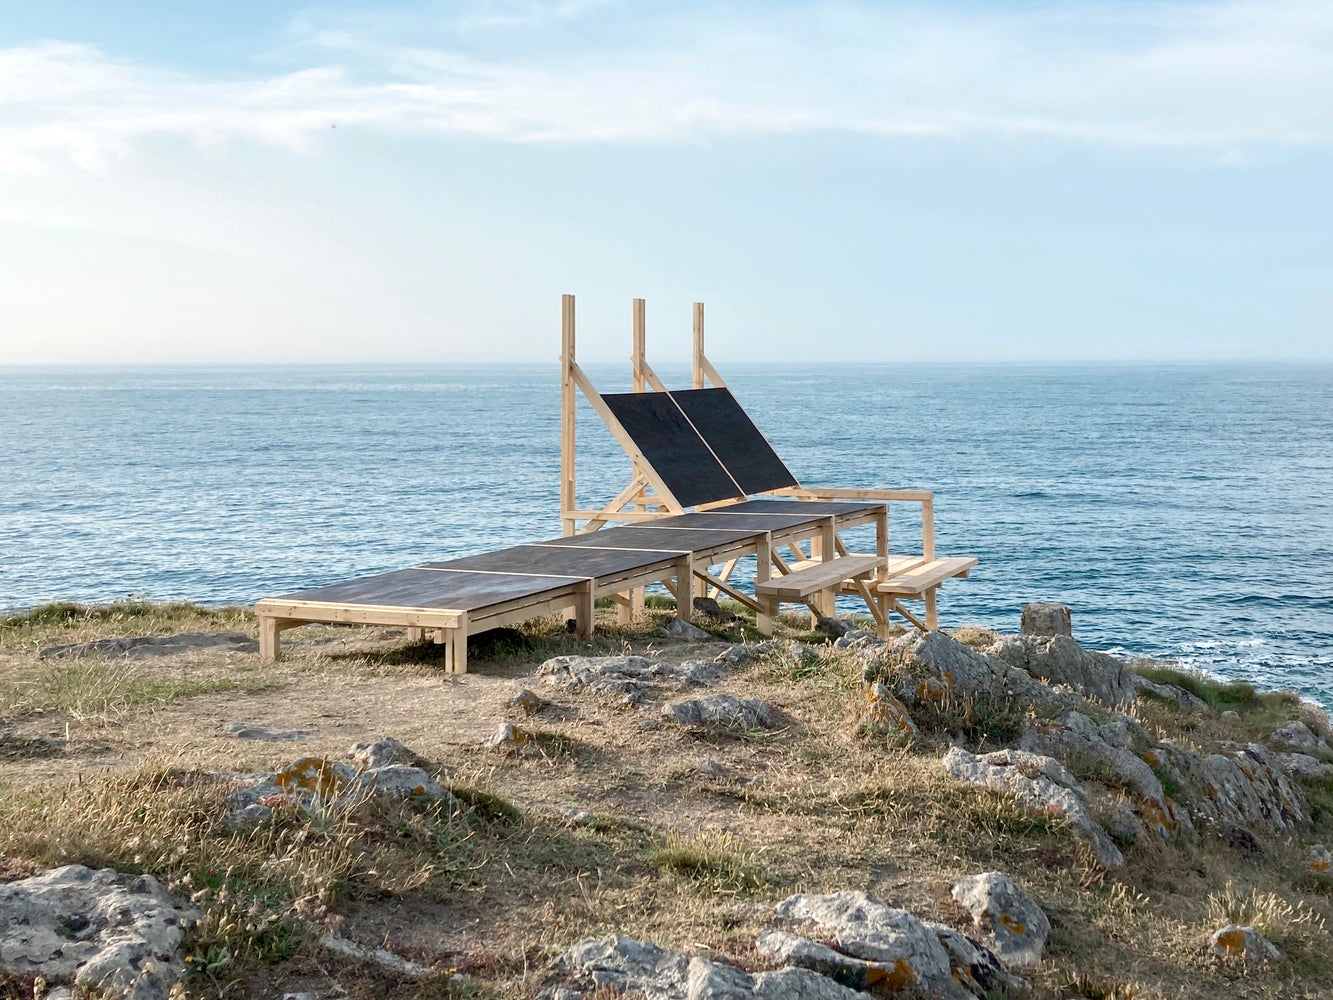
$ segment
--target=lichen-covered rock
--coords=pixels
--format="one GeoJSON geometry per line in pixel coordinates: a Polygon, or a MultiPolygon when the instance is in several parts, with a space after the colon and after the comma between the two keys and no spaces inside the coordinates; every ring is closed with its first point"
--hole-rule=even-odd
{"type": "Polygon", "coordinates": [[[735,667],[745,665],[752,660],[751,650],[743,644],[735,644],[723,650],[714,658],[714,662],[720,665],[735,667]]]}
{"type": "Polygon", "coordinates": [[[1268,738],[1268,742],[1277,749],[1300,752],[1306,752],[1317,749],[1327,749],[1327,745],[1321,737],[1309,728],[1305,721],[1293,720],[1273,732],[1268,738]]]}
{"type": "Polygon", "coordinates": [[[663,949],[654,944],[617,934],[605,939],[590,939],[577,943],[556,960],[556,967],[596,989],[609,988],[622,991],[639,990],[650,1000],[686,1000],[686,980],[690,959],[682,953],[663,949]]]}
{"type": "Polygon", "coordinates": [[[1131,679],[1137,692],[1141,695],[1147,694],[1174,706],[1176,710],[1184,714],[1201,714],[1210,715],[1215,714],[1211,706],[1196,695],[1176,685],[1156,683],[1146,677],[1132,672],[1131,679]]]}
{"type": "Polygon", "coordinates": [[[1282,752],[1275,755],[1282,768],[1289,776],[1299,779],[1310,779],[1326,777],[1333,775],[1333,764],[1327,763],[1305,753],[1293,752],[1282,752]]]}
{"type": "Polygon", "coordinates": [[[550,703],[528,688],[521,685],[516,685],[514,693],[510,699],[509,704],[520,709],[526,714],[531,715],[539,712],[546,708],[550,703]]]}
{"type": "Polygon", "coordinates": [[[1160,781],[1148,763],[1130,750],[1135,738],[1148,743],[1147,735],[1136,723],[1120,715],[1100,727],[1080,712],[1070,712],[1060,720],[1036,719],[1029,724],[1020,745],[1026,750],[1052,756],[1062,760],[1077,760],[1084,766],[1095,764],[1105,768],[1108,780],[1125,785],[1137,796],[1137,811],[1145,827],[1166,839],[1194,828],[1188,814],[1166,795],[1160,781]]]}
{"type": "Polygon", "coordinates": [[[163,1000],[185,969],[176,952],[186,928],[199,916],[193,909],[175,902],[157,880],[147,875],[132,875],[71,865],[0,886],[0,965],[16,972],[38,974],[52,982],[78,982],[133,1000],[163,1000]]]}
{"type": "Polygon", "coordinates": [[[928,922],[924,925],[936,934],[949,957],[952,978],[973,996],[988,999],[995,996],[1012,996],[1024,985],[1021,980],[1007,972],[998,957],[980,942],[948,926],[928,922]]]}
{"type": "Polygon", "coordinates": [[[1269,833],[1289,832],[1305,819],[1304,798],[1293,786],[1276,755],[1258,744],[1228,745],[1207,756],[1164,741],[1141,755],[1146,763],[1167,776],[1177,785],[1197,824],[1201,821],[1218,826],[1239,825],[1269,833]]]}
{"type": "Polygon", "coordinates": [[[1043,910],[1020,888],[1003,873],[988,872],[958,879],[952,886],[951,895],[971,913],[988,946],[1002,961],[1011,966],[1029,966],[1040,962],[1050,930],[1049,920],[1043,910]]]}
{"type": "Polygon", "coordinates": [[[954,979],[950,955],[936,932],[909,912],[891,907],[861,892],[846,891],[827,895],[802,894],[789,897],[775,906],[776,914],[789,920],[807,922],[820,927],[822,938],[831,935],[837,952],[874,964],[875,987],[892,995],[950,998],[967,998],[975,995],[954,979]]]}
{"type": "Polygon", "coordinates": [[[1325,874],[1333,872],[1333,853],[1322,844],[1316,844],[1311,846],[1306,855],[1305,864],[1309,871],[1319,874],[1325,874]]]}
{"type": "Polygon", "coordinates": [[[809,969],[854,990],[868,990],[896,975],[894,964],[868,960],[844,954],[828,946],[780,929],[770,929],[760,934],[756,942],[756,950],[761,954],[771,956],[788,965],[809,969]]]}
{"type": "Polygon", "coordinates": [[[1057,635],[1072,636],[1072,625],[1070,608],[1062,604],[1043,602],[1033,602],[1024,606],[1021,613],[1020,633],[1039,636],[1053,636],[1057,635]]]}
{"type": "Polygon", "coordinates": [[[349,757],[362,768],[379,768],[397,764],[418,767],[426,763],[422,757],[393,737],[382,737],[376,740],[356,743],[350,748],[349,757]]]}
{"type": "Polygon", "coordinates": [[[1282,953],[1270,942],[1252,927],[1232,924],[1217,931],[1211,937],[1211,950],[1216,957],[1229,961],[1247,963],[1282,959],[1282,953]]]}
{"type": "Polygon", "coordinates": [[[1041,636],[1019,635],[1003,637],[986,651],[988,656],[995,657],[1035,678],[1041,678],[1053,684],[1066,685],[1087,697],[1095,699],[1113,707],[1133,702],[1136,697],[1133,675],[1124,662],[1107,654],[1084,649],[1068,635],[1041,636]]]}
{"type": "Polygon", "coordinates": [[[497,750],[516,750],[529,746],[532,742],[532,735],[525,730],[509,722],[505,721],[498,724],[496,728],[483,743],[483,748],[497,750]]]}
{"type": "Polygon", "coordinates": [[[1086,793],[1069,772],[1056,760],[1050,757],[1013,750],[1001,750],[978,757],[959,747],[952,747],[941,761],[945,771],[957,780],[1011,794],[1024,808],[1037,815],[1055,815],[1064,818],[1088,845],[1099,862],[1106,867],[1123,867],[1124,857],[1102,828],[1094,821],[1088,809],[1086,793]]]}
{"type": "Polygon", "coordinates": [[[670,720],[687,726],[716,727],[734,729],[771,729],[774,723],[771,707],[766,702],[720,693],[701,698],[680,700],[666,703],[662,709],[662,715],[670,720]]]}
{"type": "Polygon", "coordinates": [[[918,727],[911,717],[906,705],[892,693],[884,682],[877,681],[868,686],[863,722],[867,727],[878,730],[913,735],[918,732],[918,727]]]}
{"type": "MultiPolygon", "coordinates": [[[[787,967],[778,970],[762,972],[753,976],[755,1000],[864,1000],[864,994],[845,987],[815,972],[799,967],[787,967]]],[[[705,1000],[692,994],[688,1000],[705,1000]]]]}
{"type": "Polygon", "coordinates": [[[992,656],[986,655],[940,632],[923,634],[912,632],[890,642],[884,651],[885,660],[910,664],[907,676],[900,681],[899,693],[910,706],[940,703],[957,694],[973,696],[984,695],[995,699],[1012,698],[1024,704],[1063,704],[1069,700],[1034,680],[1028,673],[992,656]]]}
{"type": "MultiPolygon", "coordinates": [[[[372,798],[388,799],[393,798],[432,802],[452,799],[452,794],[421,768],[402,764],[358,768],[349,763],[322,757],[304,757],[275,772],[229,777],[240,785],[230,792],[224,826],[234,830],[244,829],[270,820],[276,809],[351,808],[372,798]]],[[[397,741],[387,739],[371,744],[356,744],[350,752],[365,761],[391,759],[396,755],[408,759],[421,759],[397,741]]]]}

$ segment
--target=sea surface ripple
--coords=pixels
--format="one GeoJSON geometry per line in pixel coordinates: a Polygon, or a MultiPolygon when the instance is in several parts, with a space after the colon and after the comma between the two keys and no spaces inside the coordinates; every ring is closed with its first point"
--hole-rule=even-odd
{"type": "MultiPolygon", "coordinates": [[[[942,622],[1015,629],[1020,607],[1029,600],[1056,600],[1073,607],[1076,636],[1087,645],[1128,654],[1177,659],[1227,677],[1286,687],[1333,706],[1333,366],[1184,365],[982,366],[726,366],[730,386],[806,485],[923,487],[935,490],[938,550],[981,557],[972,579],[949,584],[941,594],[942,622]]],[[[559,393],[557,366],[0,368],[0,429],[6,465],[0,479],[0,607],[21,608],[52,600],[105,601],[129,595],[240,603],[378,571],[558,535],[559,393]]],[[[587,406],[580,408],[580,502],[604,502],[625,483],[629,463],[587,406]]],[[[893,549],[911,550],[916,511],[905,503],[892,510],[893,549]]],[[[587,366],[605,392],[628,389],[625,369],[587,366]]],[[[668,383],[686,385],[685,372],[667,369],[668,383]]]]}

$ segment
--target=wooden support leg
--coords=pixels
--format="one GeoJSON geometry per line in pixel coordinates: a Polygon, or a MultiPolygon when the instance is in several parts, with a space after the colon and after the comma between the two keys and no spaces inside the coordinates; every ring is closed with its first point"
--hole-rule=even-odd
{"type": "MultiPolygon", "coordinates": [[[[771,535],[765,535],[756,544],[756,563],[755,580],[756,586],[769,580],[774,555],[771,543],[771,535]]],[[[761,607],[756,611],[756,628],[762,635],[772,635],[775,609],[772,602],[760,598],[761,607]]]]}
{"type": "Polygon", "coordinates": [[[706,587],[706,582],[695,579],[695,566],[691,557],[687,556],[677,562],[676,576],[677,608],[677,616],[678,620],[689,623],[692,617],[692,604],[691,595],[696,595],[702,587],[706,587]]]}
{"type": "Polygon", "coordinates": [[[466,614],[463,614],[455,628],[447,630],[447,638],[445,644],[445,672],[460,674],[467,672],[467,644],[469,628],[466,614]]]}
{"type": "Polygon", "coordinates": [[[929,631],[938,631],[937,607],[936,606],[937,588],[930,588],[925,594],[926,625],[929,631]]]}
{"type": "Polygon", "coordinates": [[[632,606],[632,592],[630,593],[615,595],[617,622],[620,625],[628,625],[633,620],[634,614],[632,606]]]}
{"type": "Polygon", "coordinates": [[[586,583],[584,593],[580,595],[575,608],[576,633],[578,637],[586,639],[592,636],[594,628],[594,581],[590,580],[586,583]]]}
{"type": "MultiPolygon", "coordinates": [[[[884,511],[877,515],[875,524],[876,530],[876,554],[882,558],[886,558],[889,550],[889,535],[887,509],[887,504],[884,511]]],[[[886,577],[887,570],[884,566],[876,570],[875,579],[882,582],[886,577]]]]}
{"type": "Polygon", "coordinates": [[[406,631],[407,638],[410,643],[418,643],[424,640],[426,632],[425,628],[415,627],[408,627],[406,631]]]}
{"type": "Polygon", "coordinates": [[[642,616],[645,610],[646,602],[646,589],[643,587],[636,587],[631,590],[630,595],[630,614],[632,619],[642,616]]]}
{"type": "Polygon", "coordinates": [[[260,655],[263,660],[276,660],[280,658],[280,622],[277,618],[261,617],[259,621],[259,627],[260,655]]]}

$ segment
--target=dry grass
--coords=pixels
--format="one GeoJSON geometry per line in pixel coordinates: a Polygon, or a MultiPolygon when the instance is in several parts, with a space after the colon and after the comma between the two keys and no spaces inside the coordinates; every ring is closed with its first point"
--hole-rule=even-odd
{"type": "MultiPolygon", "coordinates": [[[[98,724],[109,755],[5,762],[0,777],[0,852],[8,878],[69,861],[152,873],[196,900],[205,917],[188,937],[189,997],[272,996],[303,989],[368,998],[423,996],[528,997],[541,986],[550,957],[575,940],[612,931],[752,963],[754,936],[767,925],[762,904],[794,892],[863,889],[927,918],[969,927],[947,890],[956,876],[1000,868],[1025,885],[1053,918],[1048,960],[1030,973],[1035,999],[1075,996],[1125,1000],[1328,997],[1333,993],[1326,922],[1333,913],[1333,893],[1300,866],[1300,844],[1274,844],[1264,858],[1240,857],[1211,840],[1133,845],[1124,871],[1104,873],[1058,820],[1030,815],[1010,797],[946,781],[936,762],[949,733],[982,746],[1014,732],[1021,706],[957,705],[910,743],[863,731],[864,685],[854,656],[829,650],[810,660],[775,653],[737,672],[722,688],[773,702],[786,724],[762,740],[690,732],[611,698],[543,689],[556,705],[529,720],[509,714],[507,681],[555,653],[656,652],[672,658],[709,653],[654,638],[665,611],[620,630],[604,614],[597,640],[577,640],[556,621],[535,623],[473,653],[473,673],[461,681],[441,675],[438,648],[406,645],[389,631],[316,628],[293,630],[290,660],[265,667],[233,654],[145,661],[85,661],[70,666],[91,676],[42,679],[51,666],[32,655],[40,645],[155,629],[254,631],[246,620],[176,609],[155,614],[88,614],[8,625],[0,635],[0,679],[16,747],[47,731],[98,724]],[[288,745],[242,744],[215,734],[219,718],[255,718],[311,729],[316,752],[337,753],[353,741],[396,734],[425,756],[462,803],[458,809],[367,804],[349,812],[295,810],[245,836],[228,833],[220,824],[226,785],[207,771],[275,767],[309,751],[288,745]],[[1207,957],[1207,936],[1227,919],[1266,928],[1291,959],[1241,975],[1207,957]],[[413,983],[320,951],[315,942],[328,929],[470,977],[413,983]],[[540,735],[529,749],[507,754],[481,751],[480,738],[506,716],[540,735]],[[592,815],[573,822],[560,810],[572,805],[592,815]]],[[[1195,741],[1240,737],[1261,708],[1249,707],[1238,724],[1215,718],[1184,734],[1179,715],[1155,704],[1144,709],[1151,725],[1195,741]]],[[[1333,785],[1327,809],[1301,837],[1333,840],[1333,785]]],[[[787,634],[814,640],[793,617],[787,634]]]]}

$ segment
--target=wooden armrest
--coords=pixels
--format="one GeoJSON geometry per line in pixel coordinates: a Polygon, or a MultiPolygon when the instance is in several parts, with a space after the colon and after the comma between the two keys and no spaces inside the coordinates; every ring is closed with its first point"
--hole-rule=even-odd
{"type": "Polygon", "coordinates": [[[920,502],[929,502],[933,500],[933,491],[912,489],[842,488],[800,487],[786,487],[771,491],[772,493],[816,500],[874,500],[920,502]]]}

